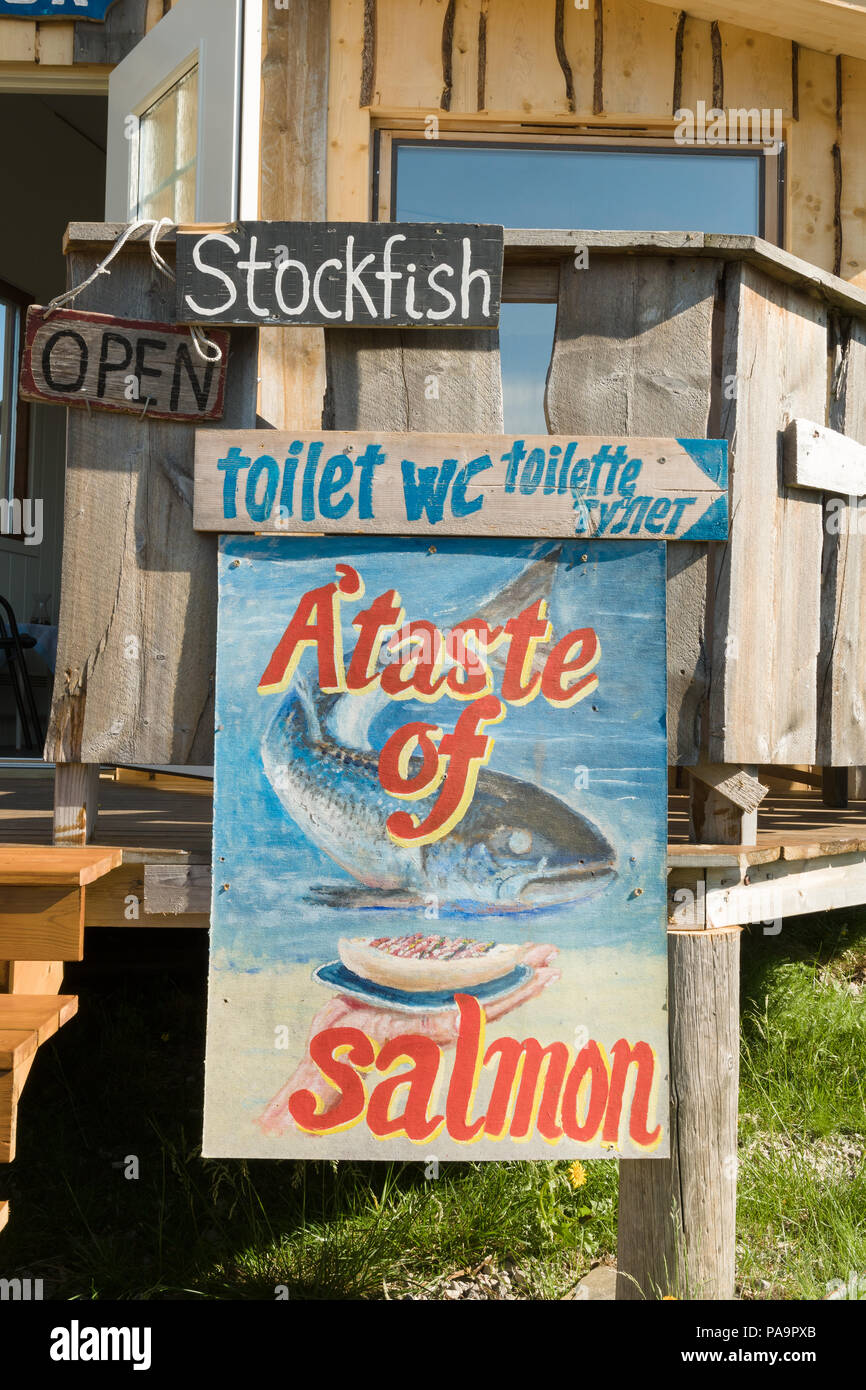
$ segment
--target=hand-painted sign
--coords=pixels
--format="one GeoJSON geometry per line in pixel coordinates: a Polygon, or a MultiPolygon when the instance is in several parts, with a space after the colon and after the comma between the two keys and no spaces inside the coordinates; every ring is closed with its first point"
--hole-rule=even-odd
{"type": "Polygon", "coordinates": [[[496,327],[499,318],[503,248],[503,228],[474,224],[317,223],[244,222],[227,230],[177,234],[177,320],[189,323],[340,325],[391,327],[496,327]]]}
{"type": "Polygon", "coordinates": [[[9,17],[31,19],[48,19],[52,18],[103,21],[114,0],[0,0],[0,17],[9,17]]]}
{"type": "Polygon", "coordinates": [[[223,537],[220,552],[214,877],[204,1152],[210,1156],[410,1158],[659,1157],[667,1155],[665,543],[565,541],[351,538],[223,537]]]}
{"type": "Polygon", "coordinates": [[[229,335],[222,329],[209,333],[209,340],[222,352],[219,362],[202,359],[187,327],[162,323],[128,319],[70,309],[53,310],[46,318],[46,309],[34,305],[28,309],[19,394],[25,399],[146,415],[151,418],[185,421],[213,420],[222,417],[229,335]]]}
{"type": "Polygon", "coordinates": [[[720,440],[574,438],[548,435],[528,437],[326,432],[314,434],[241,431],[201,431],[196,440],[194,527],[217,531],[539,536],[543,537],[590,536],[709,540],[727,537],[727,443],[720,440]]]}

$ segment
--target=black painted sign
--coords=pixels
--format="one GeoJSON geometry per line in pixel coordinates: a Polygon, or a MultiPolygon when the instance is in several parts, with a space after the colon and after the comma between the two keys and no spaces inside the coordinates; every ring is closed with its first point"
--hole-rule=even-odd
{"type": "Polygon", "coordinates": [[[182,323],[337,325],[392,327],[497,327],[501,295],[503,227],[472,224],[245,222],[225,230],[177,234],[177,320],[182,323]]]}

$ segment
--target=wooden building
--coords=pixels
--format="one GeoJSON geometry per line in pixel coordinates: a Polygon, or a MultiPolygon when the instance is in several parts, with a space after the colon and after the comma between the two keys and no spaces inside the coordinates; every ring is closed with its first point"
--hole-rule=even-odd
{"type": "MultiPolygon", "coordinates": [[[[0,19],[0,108],[22,133],[0,156],[23,216],[0,240],[4,341],[3,494],[43,498],[42,543],[0,535],[0,590],[26,618],[38,593],[50,592],[60,637],[44,754],[57,774],[2,782],[0,841],[80,847],[38,964],[0,964],[10,996],[59,988],[58,957],[78,958],[83,925],[123,925],[131,897],[156,925],[205,926],[210,877],[208,792],[99,768],[207,769],[212,761],[216,581],[215,539],[193,532],[190,499],[194,431],[186,424],[121,418],[33,405],[19,427],[17,459],[7,422],[14,333],[22,306],[83,282],[132,218],[224,225],[237,220],[487,220],[507,227],[501,333],[283,328],[233,330],[224,427],[315,428],[660,435],[727,438],[732,459],[730,541],[671,543],[668,554],[672,1038],[688,1158],[623,1164],[620,1263],[649,1289],[682,1260],[681,1229],[668,1220],[673,1185],[690,1211],[691,1269],[707,1296],[732,1297],[734,1192],[717,1155],[735,1150],[737,931],[744,922],[866,901],[866,807],[857,801],[866,753],[866,535],[854,473],[800,471],[791,423],[798,419],[866,445],[866,10],[841,0],[794,0],[761,10],[740,0],[694,0],[684,9],[645,0],[117,0],[104,22],[0,19]],[[715,978],[715,1014],[703,1012],[681,980],[715,978]]],[[[76,306],[133,318],[172,319],[174,287],[153,268],[145,233],[135,233],[111,269],[82,292],[76,306]]],[[[28,876],[18,853],[0,875],[15,891],[0,915],[0,946],[16,941],[22,894],[47,894],[49,856],[28,876]]],[[[34,1044],[0,1074],[0,1146],[4,1139],[34,1044]]],[[[171,260],[172,229],[159,244],[171,260]]]]}

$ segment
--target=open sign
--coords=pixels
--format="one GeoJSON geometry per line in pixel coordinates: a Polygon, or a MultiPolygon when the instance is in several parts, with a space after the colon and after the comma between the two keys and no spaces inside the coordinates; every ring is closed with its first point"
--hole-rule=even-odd
{"type": "Polygon", "coordinates": [[[28,312],[19,394],[25,399],[139,414],[154,418],[188,421],[215,420],[222,416],[229,339],[226,331],[212,331],[210,341],[220,349],[220,361],[201,358],[188,329],[176,325],[63,309],[51,312],[33,305],[28,312]]]}

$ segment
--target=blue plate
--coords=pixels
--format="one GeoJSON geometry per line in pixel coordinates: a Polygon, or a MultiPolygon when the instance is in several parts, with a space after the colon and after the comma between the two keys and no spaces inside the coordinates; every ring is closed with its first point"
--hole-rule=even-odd
{"type": "MultiPolygon", "coordinates": [[[[456,1009],[454,991],[440,991],[410,992],[383,985],[355,975],[339,959],[318,967],[313,974],[313,979],[331,989],[358,999],[374,1006],[413,1014],[456,1009]]],[[[520,964],[507,974],[490,981],[458,991],[473,996],[482,1002],[489,1003],[502,997],[526,982],[532,975],[532,968],[524,964],[520,964]]]]}

